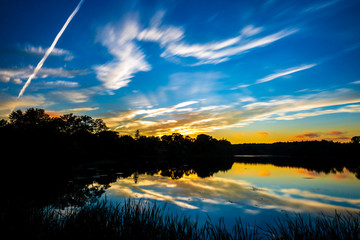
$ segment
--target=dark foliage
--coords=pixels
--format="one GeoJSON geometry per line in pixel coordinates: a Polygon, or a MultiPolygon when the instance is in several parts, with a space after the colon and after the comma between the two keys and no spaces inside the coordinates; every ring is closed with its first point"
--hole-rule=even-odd
{"type": "Polygon", "coordinates": [[[16,168],[23,166],[38,169],[51,167],[55,170],[64,167],[68,169],[78,164],[88,163],[101,160],[106,161],[110,159],[120,164],[142,167],[146,164],[151,165],[166,162],[171,166],[186,163],[202,164],[206,161],[213,163],[220,161],[226,161],[232,158],[232,148],[230,142],[223,140],[218,140],[206,135],[200,135],[195,139],[176,133],[162,137],[142,136],[138,130],[135,135],[135,139],[130,136],[118,136],[117,132],[109,131],[102,119],[93,119],[88,116],[79,116],[68,114],[58,117],[51,117],[42,109],[31,108],[23,112],[19,110],[10,113],[9,122],[2,120],[0,127],[2,146],[10,152],[17,153],[12,155],[13,161],[5,161],[14,163],[16,168]]]}
{"type": "Polygon", "coordinates": [[[233,145],[233,151],[236,156],[242,156],[235,159],[235,161],[250,163],[270,163],[277,166],[283,166],[302,167],[311,170],[328,173],[336,171],[341,172],[345,168],[354,173],[359,180],[360,178],[360,144],[354,143],[354,137],[350,143],[337,143],[330,141],[320,141],[284,142],[269,144],[241,144],[233,145]],[[251,155],[257,155],[260,157],[255,157],[251,155]]]}

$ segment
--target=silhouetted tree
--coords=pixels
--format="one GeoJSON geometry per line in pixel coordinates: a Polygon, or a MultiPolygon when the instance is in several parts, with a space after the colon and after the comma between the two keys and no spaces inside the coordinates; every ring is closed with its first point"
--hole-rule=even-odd
{"type": "Polygon", "coordinates": [[[165,135],[161,136],[161,141],[166,144],[170,144],[172,142],[172,138],[171,135],[165,135]]]}
{"type": "Polygon", "coordinates": [[[104,131],[108,130],[108,129],[105,123],[100,119],[93,119],[89,116],[83,115],[85,116],[78,116],[71,114],[65,114],[55,121],[58,121],[58,126],[60,130],[61,131],[70,134],[70,135],[75,133],[79,131],[82,131],[95,134],[104,131]]]}
{"type": "Polygon", "coordinates": [[[135,139],[138,140],[141,136],[140,131],[138,128],[135,133],[135,139]]]}
{"type": "Polygon", "coordinates": [[[206,143],[210,142],[213,138],[210,136],[205,134],[201,134],[197,136],[196,141],[198,143],[206,143]]]}
{"type": "Polygon", "coordinates": [[[351,138],[351,143],[355,144],[359,144],[360,142],[360,136],[355,136],[351,138]]]}
{"type": "Polygon", "coordinates": [[[0,122],[0,128],[5,127],[9,124],[7,120],[3,119],[1,119],[0,122]]]}
{"type": "Polygon", "coordinates": [[[9,115],[10,123],[14,126],[20,128],[41,128],[48,127],[48,126],[50,122],[50,117],[47,113],[46,114],[44,109],[30,108],[23,112],[20,110],[14,111],[9,115]]]}

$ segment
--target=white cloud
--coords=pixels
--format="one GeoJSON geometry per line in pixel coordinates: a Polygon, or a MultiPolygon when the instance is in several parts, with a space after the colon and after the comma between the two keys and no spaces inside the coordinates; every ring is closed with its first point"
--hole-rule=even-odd
{"type": "Polygon", "coordinates": [[[268,82],[278,78],[290,75],[294,73],[308,69],[313,67],[317,65],[315,64],[307,64],[309,65],[304,65],[296,67],[290,68],[283,70],[280,71],[276,73],[271,74],[263,78],[256,80],[256,82],[252,84],[243,84],[233,88],[231,88],[231,90],[235,90],[240,88],[244,88],[248,87],[252,85],[268,82]]]}
{"type": "Polygon", "coordinates": [[[360,84],[360,80],[356,81],[354,81],[349,84],[360,84]]]}
{"type": "Polygon", "coordinates": [[[278,78],[289,75],[293,73],[294,73],[308,69],[313,67],[317,65],[315,64],[308,64],[310,65],[301,66],[287,69],[283,71],[281,71],[277,73],[272,74],[265,77],[256,81],[256,84],[267,82],[275,79],[278,78]]]}
{"type": "Polygon", "coordinates": [[[101,65],[95,67],[97,78],[104,83],[104,87],[111,90],[115,90],[127,86],[136,73],[140,71],[149,71],[152,67],[145,61],[145,55],[137,45],[135,40],[139,32],[139,28],[137,20],[127,19],[122,26],[116,27],[112,25],[108,25],[103,31],[100,37],[101,42],[108,50],[112,54],[114,58],[113,60],[105,64],[101,65]]]}
{"type": "MultiPolygon", "coordinates": [[[[159,11],[152,19],[149,27],[138,32],[137,36],[137,40],[142,41],[151,41],[159,43],[161,47],[165,49],[161,56],[166,58],[177,57],[181,57],[185,58],[192,57],[198,60],[194,65],[207,64],[217,64],[221,62],[228,61],[229,57],[243,53],[251,49],[261,47],[267,45],[296,32],[298,29],[286,29],[279,32],[255,39],[249,39],[263,31],[263,27],[256,27],[252,25],[245,26],[240,32],[240,34],[234,37],[219,41],[199,44],[190,44],[185,41],[185,33],[182,27],[171,26],[162,24],[162,19],[165,14],[165,11],[159,11]]],[[[139,29],[138,25],[136,28],[139,29]]]]}
{"type": "Polygon", "coordinates": [[[248,37],[254,35],[261,31],[262,28],[255,28],[252,26],[247,26],[243,32],[243,33],[236,37],[212,43],[198,44],[187,44],[182,41],[178,42],[172,42],[167,45],[165,51],[160,55],[163,57],[170,57],[174,56],[187,57],[193,57],[199,60],[201,64],[213,63],[217,63],[229,60],[229,57],[240,54],[252,49],[265,46],[283,38],[296,32],[296,29],[284,30],[280,31],[276,33],[255,39],[250,40],[245,37],[248,37]]]}
{"type": "Polygon", "coordinates": [[[151,20],[150,25],[151,26],[143,30],[138,34],[137,39],[141,41],[150,41],[157,42],[162,46],[163,46],[170,42],[175,42],[181,40],[184,36],[184,30],[180,27],[161,25],[162,23],[162,18],[164,17],[165,13],[164,11],[158,11],[155,15],[151,20]]]}
{"type": "Polygon", "coordinates": [[[339,0],[334,0],[330,1],[321,1],[320,3],[316,3],[303,10],[302,13],[315,12],[331,6],[339,2],[339,0]]]}
{"type": "MultiPolygon", "coordinates": [[[[64,49],[58,48],[54,48],[51,53],[50,55],[55,56],[63,56],[65,61],[71,61],[74,57],[74,55],[69,51],[64,49]]],[[[47,49],[40,46],[36,46],[38,47],[28,44],[22,50],[30,54],[40,55],[44,55],[46,53],[47,49]]]]}
{"type": "Polygon", "coordinates": [[[170,107],[164,108],[151,109],[139,110],[133,112],[133,117],[140,116],[142,116],[136,119],[138,120],[146,118],[150,118],[155,117],[161,115],[167,114],[175,112],[190,112],[194,109],[190,108],[184,108],[184,107],[198,103],[198,101],[185,101],[187,102],[183,102],[170,107]]]}
{"type": "Polygon", "coordinates": [[[45,82],[45,85],[52,87],[65,87],[70,88],[77,87],[79,86],[78,82],[74,82],[68,81],[59,80],[57,81],[51,81],[45,82]]]}
{"type": "Polygon", "coordinates": [[[21,79],[19,78],[14,78],[13,81],[15,84],[22,84],[23,83],[21,79]]]}
{"type": "Polygon", "coordinates": [[[184,108],[186,107],[198,103],[198,101],[186,101],[169,107],[159,108],[143,109],[122,111],[117,115],[103,118],[110,127],[118,127],[126,129],[131,128],[134,126],[138,127],[140,125],[148,127],[150,126],[157,125],[160,121],[162,125],[163,124],[175,123],[178,121],[174,120],[169,121],[167,120],[154,120],[150,121],[149,118],[154,118],[160,116],[165,116],[165,118],[170,115],[176,113],[192,112],[195,109],[191,108],[184,108]]]}
{"type": "Polygon", "coordinates": [[[8,76],[3,75],[5,76],[0,76],[0,81],[4,83],[5,83],[9,82],[11,78],[8,76]]]}
{"type": "MultiPolygon", "coordinates": [[[[34,71],[32,66],[31,66],[27,68],[7,68],[0,69],[0,77],[4,82],[8,82],[12,79],[13,82],[17,84],[21,83],[21,81],[26,79],[29,78],[33,71],[34,71]]],[[[40,69],[36,77],[34,78],[58,77],[69,78],[73,78],[77,76],[86,74],[89,72],[86,70],[69,70],[62,68],[43,68],[41,69],[40,69]]]]}
{"type": "Polygon", "coordinates": [[[86,112],[98,110],[100,108],[96,107],[81,107],[83,108],[79,108],[65,109],[57,112],[64,114],[71,113],[73,113],[86,112]]]}
{"type": "Polygon", "coordinates": [[[138,41],[151,41],[159,43],[161,47],[165,49],[160,56],[171,59],[173,56],[186,58],[191,57],[198,59],[198,61],[192,65],[208,64],[216,64],[229,60],[231,56],[243,53],[249,50],[267,45],[294,33],[298,30],[294,29],[287,29],[262,37],[255,39],[248,39],[251,37],[263,31],[263,27],[255,27],[251,25],[244,27],[238,36],[220,41],[201,44],[189,44],[184,41],[185,35],[184,31],[182,27],[171,26],[162,24],[162,19],[165,13],[161,10],[152,19],[149,27],[141,29],[136,17],[127,17],[121,26],[107,25],[99,36],[100,41],[108,50],[114,59],[107,63],[94,67],[98,79],[103,82],[104,87],[111,90],[115,90],[127,86],[137,72],[151,70],[150,64],[146,61],[146,57],[144,53],[138,45],[138,41]]]}
{"type": "Polygon", "coordinates": [[[322,110],[318,110],[310,112],[301,113],[297,113],[289,115],[276,117],[275,119],[278,120],[291,120],[300,119],[308,117],[318,116],[322,115],[340,113],[360,113],[360,105],[350,105],[346,106],[334,109],[322,110]]]}
{"type": "Polygon", "coordinates": [[[245,97],[240,97],[239,100],[241,102],[253,102],[257,100],[253,97],[249,96],[243,96],[245,97]]]}
{"type": "Polygon", "coordinates": [[[75,103],[81,103],[88,102],[90,98],[90,93],[86,91],[54,91],[56,92],[52,92],[51,95],[56,98],[69,101],[75,103]]]}
{"type": "MultiPolygon", "coordinates": [[[[249,124],[255,121],[274,120],[290,120],[299,119],[307,117],[316,116],[327,114],[343,112],[358,112],[358,106],[350,104],[360,103],[360,93],[350,89],[338,89],[334,91],[327,91],[315,94],[311,94],[299,96],[285,96],[277,97],[266,102],[257,102],[248,104],[242,107],[246,110],[238,114],[245,117],[245,123],[249,124]],[[325,108],[331,108],[329,109],[323,109],[325,108]]],[[[244,123],[242,120],[238,123],[244,123]]]]}
{"type": "Polygon", "coordinates": [[[297,97],[288,96],[278,97],[274,99],[267,102],[258,102],[246,105],[244,108],[249,109],[253,109],[261,107],[272,107],[281,106],[281,110],[286,112],[303,111],[317,108],[355,103],[360,102],[360,97],[359,93],[350,89],[338,89],[334,91],[327,91],[315,94],[310,94],[297,97]]]}
{"type": "Polygon", "coordinates": [[[183,29],[171,26],[170,26],[166,27],[153,27],[146,29],[139,33],[137,37],[138,40],[149,41],[159,42],[162,46],[170,42],[178,41],[183,38],[183,33],[184,35],[183,29]]]}
{"type": "Polygon", "coordinates": [[[249,25],[245,27],[244,27],[241,32],[241,33],[243,36],[247,36],[247,37],[255,35],[261,32],[262,30],[263,32],[263,28],[261,27],[257,27],[256,29],[253,25],[249,25]]]}

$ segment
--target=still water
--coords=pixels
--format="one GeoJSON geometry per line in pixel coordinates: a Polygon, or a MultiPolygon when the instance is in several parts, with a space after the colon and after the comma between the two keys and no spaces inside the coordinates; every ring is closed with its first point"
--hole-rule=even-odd
{"type": "Polygon", "coordinates": [[[237,217],[241,217],[242,220],[251,223],[255,222],[260,226],[273,221],[274,217],[280,217],[285,214],[291,214],[296,213],[317,215],[321,212],[327,214],[334,214],[335,210],[340,211],[360,211],[360,180],[352,173],[345,169],[341,172],[336,172],[327,174],[302,168],[288,167],[280,167],[269,164],[234,163],[231,169],[225,172],[217,172],[212,177],[201,178],[194,174],[184,174],[182,178],[178,179],[163,176],[159,173],[154,175],[143,174],[124,178],[119,177],[116,182],[111,183],[103,196],[112,201],[122,201],[126,198],[141,199],[145,201],[156,202],[159,206],[166,205],[169,212],[184,214],[198,220],[202,223],[209,217],[216,223],[222,216],[226,225],[231,226],[237,217]]]}

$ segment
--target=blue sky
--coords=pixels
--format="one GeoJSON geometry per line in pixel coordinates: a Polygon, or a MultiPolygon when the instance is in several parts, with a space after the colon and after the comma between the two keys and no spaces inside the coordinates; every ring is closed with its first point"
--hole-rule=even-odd
{"type": "Polygon", "coordinates": [[[226,138],[233,142],[264,142],[325,139],[339,141],[348,141],[353,135],[360,135],[360,25],[360,2],[356,0],[310,1],[146,1],[84,0],[47,58],[20,98],[19,93],[71,14],[78,5],[80,1],[26,0],[2,1],[0,13],[1,35],[0,44],[0,116],[5,119],[12,109],[43,108],[54,114],[74,113],[103,119],[109,127],[123,134],[134,134],[137,128],[145,135],[160,135],[178,132],[187,135],[206,133],[219,138],[226,138]]]}

